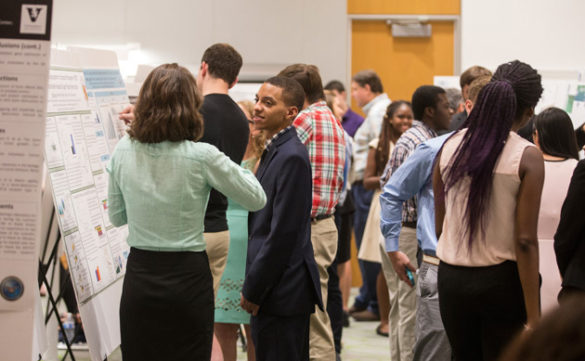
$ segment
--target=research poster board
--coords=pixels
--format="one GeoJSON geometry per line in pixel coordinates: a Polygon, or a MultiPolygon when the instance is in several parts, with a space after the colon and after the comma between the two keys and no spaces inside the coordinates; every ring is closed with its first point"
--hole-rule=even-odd
{"type": "Polygon", "coordinates": [[[33,318],[38,287],[38,261],[41,215],[40,211],[44,132],[50,49],[52,0],[11,0],[0,2],[0,345],[2,360],[30,360],[33,352],[33,318]]]}
{"type": "Polygon", "coordinates": [[[73,284],[77,299],[92,360],[103,360],[120,344],[118,308],[121,291],[121,285],[129,252],[127,242],[127,227],[115,227],[109,222],[107,197],[108,175],[105,168],[118,141],[125,133],[125,125],[117,119],[119,111],[129,104],[127,93],[119,71],[115,52],[77,48],[68,50],[53,49],[51,61],[46,126],[45,158],[51,182],[55,211],[64,243],[73,284]]]}
{"type": "MultiPolygon", "coordinates": [[[[575,72],[576,76],[572,79],[558,79],[550,76],[543,76],[542,82],[543,92],[541,97],[535,109],[536,114],[549,107],[556,107],[565,110],[571,117],[575,129],[585,123],[585,82],[578,79],[582,77],[580,72],[575,72]]],[[[434,76],[434,84],[445,89],[450,88],[459,88],[458,82],[460,77],[450,76],[434,76]]]]}

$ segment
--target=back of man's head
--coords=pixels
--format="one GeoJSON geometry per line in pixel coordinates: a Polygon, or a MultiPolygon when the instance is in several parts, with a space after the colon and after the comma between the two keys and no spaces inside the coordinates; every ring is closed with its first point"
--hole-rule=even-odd
{"type": "Polygon", "coordinates": [[[201,61],[204,62],[208,65],[208,72],[212,77],[224,80],[227,84],[231,85],[235,82],[237,78],[243,63],[241,55],[230,45],[225,43],[216,43],[205,50],[203,55],[201,61]]]}
{"type": "Polygon", "coordinates": [[[412,99],[412,106],[414,117],[417,120],[422,121],[423,119],[425,110],[427,107],[436,108],[437,103],[439,100],[439,94],[444,94],[445,90],[441,87],[428,85],[424,85],[417,88],[413,94],[412,99]]]}
{"type": "Polygon", "coordinates": [[[470,85],[474,80],[482,76],[491,76],[492,72],[484,67],[475,65],[469,68],[462,73],[460,77],[460,86],[462,90],[466,85],[470,85]]]}
{"type": "Polygon", "coordinates": [[[476,101],[480,92],[486,84],[487,85],[491,80],[491,75],[486,75],[477,78],[473,81],[470,83],[469,87],[468,100],[470,100],[473,104],[476,101]]]}
{"type": "Polygon", "coordinates": [[[362,70],[357,73],[352,77],[352,81],[356,83],[361,87],[368,85],[372,93],[378,94],[383,92],[383,86],[380,78],[377,73],[372,70],[362,70]]]}
{"type": "Polygon", "coordinates": [[[324,99],[324,95],[321,77],[320,76],[318,67],[314,65],[302,64],[295,64],[288,66],[277,75],[294,79],[302,86],[308,102],[311,104],[324,99]]]}
{"type": "Polygon", "coordinates": [[[325,85],[324,89],[327,90],[331,91],[335,91],[340,94],[344,92],[345,92],[345,88],[342,82],[341,82],[337,80],[332,80],[325,85]]]}
{"type": "Polygon", "coordinates": [[[292,78],[282,76],[278,76],[272,77],[264,82],[282,89],[282,95],[283,101],[286,106],[296,106],[299,112],[303,109],[305,98],[305,93],[300,83],[292,78]]]}
{"type": "Polygon", "coordinates": [[[463,100],[462,95],[460,90],[456,88],[449,88],[445,89],[448,101],[449,101],[449,106],[455,114],[459,109],[459,105],[463,103],[463,100]]]}

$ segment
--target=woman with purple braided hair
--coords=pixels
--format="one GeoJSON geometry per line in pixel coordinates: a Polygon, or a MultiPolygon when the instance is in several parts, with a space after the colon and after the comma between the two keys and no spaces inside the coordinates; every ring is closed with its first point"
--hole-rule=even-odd
{"type": "Polygon", "coordinates": [[[441,315],[456,361],[496,360],[503,349],[519,331],[535,326],[540,314],[539,295],[537,220],[544,177],[543,156],[537,148],[517,135],[516,131],[528,122],[542,93],[541,77],[532,67],[518,60],[499,66],[489,83],[481,91],[473,109],[464,125],[447,140],[437,157],[433,174],[436,214],[436,229],[438,240],[437,255],[441,261],[439,266],[438,283],[441,315]]]}

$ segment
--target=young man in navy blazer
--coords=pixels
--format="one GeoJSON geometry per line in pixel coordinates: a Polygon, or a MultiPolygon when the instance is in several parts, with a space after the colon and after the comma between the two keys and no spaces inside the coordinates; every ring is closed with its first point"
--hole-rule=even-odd
{"type": "Polygon", "coordinates": [[[264,131],[268,140],[257,172],[257,176],[267,195],[266,207],[249,215],[249,234],[246,275],[242,293],[241,306],[252,314],[251,325],[257,360],[309,360],[309,319],[317,304],[322,310],[319,276],[310,239],[310,218],[312,203],[312,172],[307,150],[298,137],[292,122],[302,108],[305,98],[303,89],[297,81],[283,77],[274,77],[267,80],[259,89],[253,117],[256,128],[264,131]]]}

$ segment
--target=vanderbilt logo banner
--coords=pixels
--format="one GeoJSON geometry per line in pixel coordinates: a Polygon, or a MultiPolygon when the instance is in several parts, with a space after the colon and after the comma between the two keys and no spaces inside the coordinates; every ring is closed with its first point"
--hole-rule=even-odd
{"type": "Polygon", "coordinates": [[[0,1],[0,38],[20,39],[41,40],[50,40],[51,26],[52,0],[11,0],[9,1],[0,1]]]}

